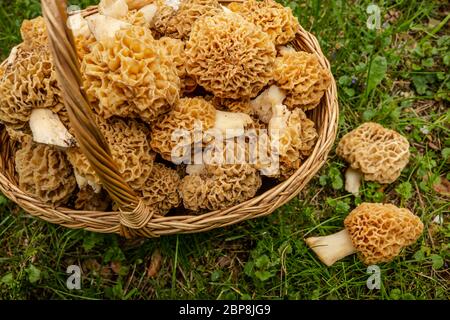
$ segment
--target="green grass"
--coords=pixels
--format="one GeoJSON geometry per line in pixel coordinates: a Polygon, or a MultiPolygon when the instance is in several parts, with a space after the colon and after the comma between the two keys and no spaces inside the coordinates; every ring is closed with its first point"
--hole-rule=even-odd
{"type": "MultiPolygon", "coordinates": [[[[366,25],[368,1],[315,1],[287,2],[294,10],[304,28],[316,35],[330,60],[339,89],[339,100],[341,111],[339,137],[365,121],[376,121],[405,135],[410,140],[412,157],[409,164],[395,183],[384,187],[375,183],[364,183],[361,195],[356,198],[343,191],[343,172],[346,166],[332,151],[327,163],[299,196],[270,216],[201,234],[173,236],[156,239],[126,241],[118,237],[62,228],[31,217],[0,195],[0,299],[46,298],[77,299],[115,298],[120,299],[371,299],[449,299],[450,226],[448,222],[449,198],[433,189],[440,176],[450,180],[449,163],[450,152],[449,123],[450,62],[449,7],[442,1],[377,1],[381,9],[382,30],[369,30],[366,25]],[[303,239],[308,235],[326,235],[341,229],[346,215],[361,201],[374,202],[390,202],[409,208],[421,218],[425,225],[424,235],[392,262],[380,265],[382,282],[380,290],[369,290],[365,284],[369,276],[366,267],[354,256],[348,257],[329,268],[325,267],[307,247],[303,239]],[[82,289],[70,291],[66,287],[66,267],[73,264],[83,267],[82,289]],[[156,259],[155,251],[160,251],[161,265],[155,277],[148,277],[149,264],[156,259]],[[444,215],[444,223],[439,225],[431,221],[438,215],[444,215]]],[[[22,20],[39,14],[39,0],[7,1],[0,3],[0,56],[4,59],[12,47],[20,41],[18,30],[22,20]]]]}

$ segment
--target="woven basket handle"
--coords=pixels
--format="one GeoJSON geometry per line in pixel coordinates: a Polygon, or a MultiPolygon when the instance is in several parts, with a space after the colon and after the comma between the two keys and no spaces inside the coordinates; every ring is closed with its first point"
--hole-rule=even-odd
{"type": "Polygon", "coordinates": [[[74,133],[81,150],[100,179],[110,196],[120,207],[120,222],[123,226],[135,229],[143,228],[151,219],[153,211],[142,202],[122,177],[113,159],[109,148],[103,135],[96,125],[91,107],[82,88],[82,80],[73,35],[67,24],[67,0],[41,0],[43,14],[47,27],[49,47],[53,57],[58,82],[74,133]]]}

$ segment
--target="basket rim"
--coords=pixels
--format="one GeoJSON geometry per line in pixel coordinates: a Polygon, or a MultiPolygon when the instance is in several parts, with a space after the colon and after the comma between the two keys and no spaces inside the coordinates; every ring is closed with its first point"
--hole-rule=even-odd
{"type": "MultiPolygon", "coordinates": [[[[238,223],[245,220],[252,219],[268,215],[297,196],[325,163],[335,141],[338,128],[339,109],[336,82],[332,73],[330,64],[322,51],[317,38],[300,26],[300,31],[292,44],[296,50],[300,50],[315,54],[318,58],[322,66],[329,70],[331,77],[331,85],[325,93],[319,105],[311,112],[313,118],[324,120],[319,126],[315,120],[315,125],[318,130],[318,140],[311,154],[291,177],[249,200],[228,208],[195,215],[154,216],[142,229],[136,229],[122,228],[119,217],[120,211],[85,211],[72,209],[65,207],[55,207],[36,199],[19,189],[14,180],[14,169],[10,162],[11,152],[5,126],[1,124],[0,131],[0,146],[1,150],[0,169],[0,191],[8,198],[30,214],[51,223],[74,229],[82,229],[102,233],[117,233],[127,237],[139,236],[146,237],[156,237],[173,234],[202,232],[238,223]]],[[[91,6],[82,11],[74,12],[89,15],[96,13],[96,6],[91,6]]]]}

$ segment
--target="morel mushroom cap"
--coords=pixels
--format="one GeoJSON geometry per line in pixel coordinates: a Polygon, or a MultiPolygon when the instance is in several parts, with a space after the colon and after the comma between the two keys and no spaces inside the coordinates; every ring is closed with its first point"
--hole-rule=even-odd
{"type": "Polygon", "coordinates": [[[387,129],[376,123],[369,122],[363,124],[343,137],[337,146],[336,153],[350,164],[350,167],[363,173],[365,180],[374,181],[385,184],[394,182],[400,176],[401,172],[408,162],[410,154],[408,140],[394,130],[387,129]]]}
{"type": "MultiPolygon", "coordinates": [[[[123,178],[133,189],[138,190],[142,187],[149,177],[152,170],[155,155],[151,150],[149,140],[149,131],[145,125],[131,119],[126,121],[118,118],[104,120],[97,117],[97,124],[100,130],[103,134],[110,148],[112,156],[123,178]]],[[[96,186],[102,183],[79,148],[71,148],[67,150],[68,158],[78,175],[87,180],[86,182],[92,186],[96,186]]]]}
{"type": "Polygon", "coordinates": [[[52,59],[47,47],[43,46],[32,50],[25,50],[21,47],[13,51],[14,56],[9,59],[3,69],[3,74],[0,78],[0,121],[6,124],[22,126],[28,122],[31,112],[33,108],[53,108],[60,104],[61,98],[61,93],[57,83],[56,75],[52,59]]]}
{"type": "Polygon", "coordinates": [[[154,121],[160,115],[169,111],[179,98],[180,82],[175,65],[158,42],[154,40],[149,30],[135,25],[129,28],[117,31],[113,42],[99,42],[94,45],[91,52],[84,57],[81,68],[84,76],[84,86],[87,94],[100,116],[107,118],[115,115],[125,117],[140,118],[148,122],[154,121]]]}
{"type": "Polygon", "coordinates": [[[71,166],[63,152],[51,146],[40,144],[36,144],[29,139],[22,144],[22,148],[17,151],[15,155],[15,165],[20,189],[47,203],[52,204],[56,206],[65,204],[72,194],[76,187],[76,180],[71,166]]]}
{"type": "Polygon", "coordinates": [[[357,252],[364,263],[368,265],[391,261],[400,253],[401,249],[415,242],[422,233],[423,229],[423,224],[417,216],[407,209],[399,208],[392,204],[362,203],[348,215],[344,221],[345,229],[333,235],[321,237],[313,237],[306,239],[306,242],[318,256],[320,260],[328,266],[350,254],[357,252]]]}
{"type": "Polygon", "coordinates": [[[272,0],[265,0],[261,1],[253,0],[249,0],[241,3],[237,2],[231,3],[228,8],[244,17],[244,18],[262,28],[262,30],[268,34],[276,45],[283,45],[293,40],[300,29],[298,21],[293,14],[291,9],[283,6],[280,4],[272,0]]]}
{"type": "Polygon", "coordinates": [[[217,0],[182,0],[180,3],[178,8],[175,8],[169,4],[159,0],[157,13],[156,13],[153,27],[155,31],[163,36],[168,36],[174,38],[186,40],[189,39],[193,25],[199,18],[213,16],[222,12],[222,10],[217,0]]]}
{"type": "Polygon", "coordinates": [[[152,135],[151,145],[152,149],[159,154],[166,160],[173,161],[173,156],[179,158],[183,158],[185,154],[190,148],[191,144],[200,142],[203,138],[201,133],[213,127],[215,123],[216,115],[216,110],[212,104],[200,97],[180,99],[174,107],[172,111],[162,117],[161,121],[156,122],[152,128],[151,137],[152,135]],[[200,136],[194,134],[194,130],[199,130],[200,136]],[[178,135],[179,132],[179,138],[183,141],[179,141],[174,135],[178,135]]]}
{"type": "Polygon", "coordinates": [[[91,186],[86,186],[78,191],[76,198],[74,207],[78,210],[91,211],[103,211],[107,210],[111,203],[111,200],[105,190],[101,190],[100,192],[96,192],[91,186]]]}
{"type": "Polygon", "coordinates": [[[187,71],[201,86],[220,98],[242,99],[255,97],[268,83],[272,76],[272,69],[276,52],[275,48],[268,35],[255,25],[247,21],[237,14],[224,12],[211,17],[205,17],[197,20],[193,27],[190,39],[187,43],[187,71]]]}
{"type": "Polygon", "coordinates": [[[145,204],[155,209],[161,215],[165,215],[173,208],[178,207],[181,203],[181,199],[178,192],[178,188],[180,184],[181,179],[177,171],[167,167],[164,165],[159,163],[155,163],[151,174],[142,188],[142,198],[145,204]]]}
{"type": "Polygon", "coordinates": [[[319,61],[315,55],[305,52],[290,50],[282,50],[281,55],[275,59],[275,65],[273,73],[273,77],[276,84],[287,92],[287,96],[284,102],[290,109],[299,107],[306,111],[314,108],[320,103],[321,99],[331,83],[331,77],[329,71],[320,65],[319,61]]]}
{"type": "Polygon", "coordinates": [[[38,48],[42,46],[46,46],[48,42],[48,39],[46,25],[44,18],[41,16],[30,20],[23,20],[20,31],[22,39],[24,44],[23,43],[24,48],[28,50],[32,50],[38,48]]]}
{"type": "Polygon", "coordinates": [[[180,192],[184,206],[188,209],[196,211],[202,209],[213,210],[217,210],[233,206],[254,197],[262,183],[260,175],[256,167],[248,162],[248,152],[246,144],[240,143],[239,138],[233,138],[231,143],[223,141],[213,141],[208,146],[208,150],[203,151],[203,163],[199,164],[188,165],[185,171],[189,174],[183,178],[180,187],[180,192]]]}
{"type": "Polygon", "coordinates": [[[181,40],[168,37],[161,37],[158,41],[162,46],[167,56],[170,56],[177,69],[178,75],[180,79],[181,83],[181,90],[184,92],[192,92],[196,89],[197,85],[194,79],[187,75],[186,64],[186,59],[187,59],[185,51],[185,43],[181,40]]]}

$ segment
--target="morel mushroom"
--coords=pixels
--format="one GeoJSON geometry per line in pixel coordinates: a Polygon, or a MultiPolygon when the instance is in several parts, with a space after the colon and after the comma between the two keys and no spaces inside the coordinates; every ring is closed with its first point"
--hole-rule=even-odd
{"type": "Polygon", "coordinates": [[[237,14],[224,12],[211,17],[205,17],[196,21],[192,29],[191,36],[186,46],[188,74],[194,78],[198,84],[217,97],[235,99],[253,98],[268,84],[272,77],[272,70],[276,52],[274,45],[270,40],[269,36],[258,27],[247,21],[237,14]]]}
{"type": "Polygon", "coordinates": [[[65,204],[73,193],[76,187],[76,182],[71,165],[67,160],[64,152],[57,149],[51,146],[40,144],[36,144],[28,138],[22,145],[21,149],[18,150],[15,155],[15,167],[17,172],[19,185],[20,189],[29,193],[42,201],[56,206],[65,204]]]}
{"type": "Polygon", "coordinates": [[[44,108],[48,109],[59,108],[61,97],[61,93],[57,84],[56,75],[52,59],[47,47],[43,46],[30,50],[26,50],[22,47],[17,48],[13,58],[8,59],[0,79],[0,121],[7,125],[24,126],[29,120],[33,108],[44,108]]]}
{"type": "Polygon", "coordinates": [[[272,0],[264,0],[262,1],[252,0],[241,2],[234,2],[229,5],[228,8],[241,15],[247,20],[262,28],[262,30],[268,34],[276,45],[282,45],[292,41],[300,30],[300,25],[290,9],[272,0]]]}
{"type": "Polygon", "coordinates": [[[350,164],[349,168],[346,172],[346,190],[355,194],[358,193],[361,178],[363,175],[365,180],[378,182],[382,184],[386,184],[394,182],[400,175],[402,171],[409,161],[409,143],[407,139],[395,131],[386,128],[376,123],[369,122],[363,124],[344,136],[337,146],[336,153],[350,164]]]}
{"type": "Polygon", "coordinates": [[[159,163],[155,163],[151,174],[142,188],[142,198],[145,204],[155,209],[158,214],[163,215],[167,214],[171,209],[179,206],[181,202],[181,199],[179,195],[178,190],[181,180],[180,176],[175,170],[165,166],[165,165],[159,163]]]}
{"type": "Polygon", "coordinates": [[[202,17],[210,17],[222,12],[222,10],[217,0],[183,0],[177,5],[172,4],[173,1],[158,1],[158,9],[155,16],[153,27],[156,32],[162,36],[167,36],[178,39],[187,40],[190,36],[193,24],[202,17]]]}
{"type": "Polygon", "coordinates": [[[182,92],[188,93],[192,92],[196,89],[197,85],[194,79],[187,74],[186,65],[186,59],[187,59],[185,51],[185,42],[181,41],[181,40],[168,37],[161,37],[158,41],[162,46],[167,56],[170,56],[173,62],[176,67],[181,83],[181,88],[182,92]]]}
{"type": "Polygon", "coordinates": [[[224,135],[230,135],[237,131],[243,133],[245,128],[253,122],[251,118],[247,115],[242,113],[233,113],[216,110],[211,103],[200,97],[193,98],[183,98],[175,105],[173,110],[162,117],[161,121],[155,123],[152,129],[152,139],[151,143],[152,149],[161,155],[164,159],[178,164],[184,161],[193,144],[207,142],[208,138],[205,134],[209,132],[216,133],[220,133],[224,135]]]}
{"type": "Polygon", "coordinates": [[[117,31],[113,42],[97,42],[92,48],[92,52],[84,57],[81,67],[84,78],[84,86],[87,95],[99,115],[108,119],[114,115],[123,117],[140,118],[147,122],[152,122],[159,116],[170,111],[172,107],[178,100],[180,91],[180,81],[176,66],[172,61],[171,56],[165,54],[165,51],[146,28],[135,26],[117,31]]]}
{"type": "Polygon", "coordinates": [[[417,216],[407,209],[397,207],[391,204],[362,203],[348,215],[344,221],[345,229],[329,236],[315,237],[306,238],[306,243],[317,255],[322,262],[328,266],[330,266],[340,259],[357,252],[364,263],[368,265],[391,261],[400,253],[401,249],[415,242],[421,234],[423,230],[423,224],[417,216]]]}
{"type": "MultiPolygon", "coordinates": [[[[149,131],[145,125],[132,119],[124,120],[117,118],[106,120],[97,117],[97,124],[110,148],[112,156],[119,170],[119,172],[126,182],[135,190],[140,190],[149,177],[152,170],[154,160],[156,155],[151,150],[149,140],[149,131]]],[[[76,175],[78,176],[77,181],[81,189],[87,186],[91,186],[98,193],[100,190],[101,181],[90,165],[86,157],[79,148],[71,148],[67,150],[68,158],[75,170],[76,175]]]]}
{"type": "Polygon", "coordinates": [[[188,165],[186,169],[187,175],[182,180],[180,188],[180,194],[183,200],[184,206],[188,209],[196,211],[203,209],[212,210],[217,210],[222,209],[236,205],[255,196],[262,183],[260,175],[257,169],[252,165],[248,163],[248,151],[245,144],[241,144],[237,138],[234,138],[231,143],[220,146],[218,141],[212,142],[209,146],[216,143],[216,146],[203,152],[203,163],[199,164],[188,165]]]}
{"type": "Polygon", "coordinates": [[[286,91],[287,95],[284,104],[291,109],[299,107],[305,110],[309,110],[318,106],[325,92],[331,84],[331,76],[328,70],[321,66],[317,57],[313,54],[305,52],[290,50],[281,50],[281,55],[275,59],[275,66],[273,72],[274,81],[280,88],[286,91]]]}

